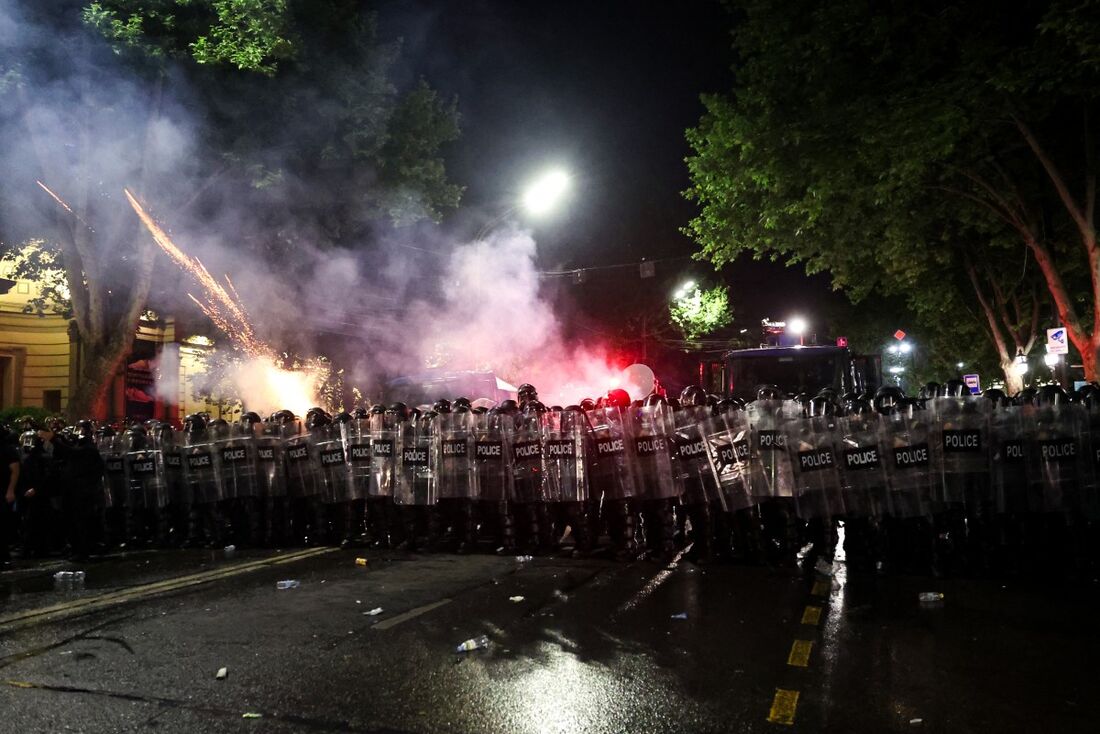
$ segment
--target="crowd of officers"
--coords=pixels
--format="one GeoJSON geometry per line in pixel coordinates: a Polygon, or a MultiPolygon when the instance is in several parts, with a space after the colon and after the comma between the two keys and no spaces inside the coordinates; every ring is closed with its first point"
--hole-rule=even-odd
{"type": "Polygon", "coordinates": [[[749,404],[688,386],[677,399],[654,394],[635,402],[622,390],[572,406],[545,406],[531,385],[491,408],[476,407],[466,397],[413,409],[399,402],[332,415],[316,407],[301,418],[284,409],[265,418],[249,412],[233,423],[192,414],[180,429],[150,421],[119,432],[84,421],[72,427],[25,425],[2,462],[9,472],[7,507],[16,497],[27,554],[43,554],[63,541],[76,557],[107,547],[342,544],[463,552],[605,554],[626,560],[640,556],[668,559],[686,548],[695,559],[784,564],[806,547],[831,557],[842,528],[847,563],[877,571],[974,573],[1039,571],[1053,562],[1088,571],[1095,565],[1100,513],[1100,387],[1088,385],[1071,396],[1055,385],[1025,390],[1011,399],[996,389],[974,397],[960,381],[926,385],[915,398],[889,386],[870,394],[787,395],[766,385],[749,404]]]}

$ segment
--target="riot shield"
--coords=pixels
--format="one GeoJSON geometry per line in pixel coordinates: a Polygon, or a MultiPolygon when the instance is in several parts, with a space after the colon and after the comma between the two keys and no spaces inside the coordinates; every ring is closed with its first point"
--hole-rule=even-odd
{"type": "Polygon", "coordinates": [[[310,449],[323,503],[332,504],[350,501],[354,498],[351,493],[351,486],[343,434],[343,423],[334,422],[313,428],[310,433],[310,449]]]}
{"type": "Polygon", "coordinates": [[[461,410],[456,412],[440,413],[437,418],[439,431],[437,446],[438,452],[438,490],[440,499],[463,499],[474,498],[473,490],[474,486],[472,457],[474,437],[473,424],[473,414],[468,411],[461,410]]]}
{"type": "Polygon", "coordinates": [[[258,488],[263,497],[285,497],[287,493],[287,486],[285,454],[282,450],[278,426],[266,421],[255,440],[258,468],[257,478],[258,488]]]}
{"type": "Polygon", "coordinates": [[[570,406],[562,410],[551,409],[542,415],[546,468],[544,495],[547,502],[586,502],[590,497],[587,431],[588,426],[583,411],[577,406],[570,406]]]}
{"type": "MultiPolygon", "coordinates": [[[[702,443],[710,478],[699,478],[704,485],[713,487],[722,510],[730,513],[751,507],[756,503],[749,486],[749,468],[751,429],[748,415],[744,410],[724,411],[712,415],[705,407],[694,407],[678,411],[698,420],[697,427],[702,443]]],[[[687,468],[686,476],[691,480],[693,476],[690,466],[695,458],[685,455],[685,449],[692,445],[681,443],[679,447],[682,467],[687,468]]],[[[682,425],[677,434],[681,436],[686,432],[682,425]]]]}
{"type": "Polygon", "coordinates": [[[1031,406],[997,406],[991,417],[992,454],[991,473],[994,504],[997,512],[1004,514],[1026,513],[1029,509],[1028,493],[1029,489],[1029,453],[1033,443],[1033,414],[1031,406]]]}
{"type": "Polygon", "coordinates": [[[941,473],[933,489],[933,502],[940,507],[962,506],[968,502],[984,502],[989,500],[990,474],[990,401],[972,397],[937,397],[931,401],[935,430],[933,446],[934,460],[941,473]]]}
{"type": "Polygon", "coordinates": [[[845,515],[854,518],[878,518],[890,513],[888,482],[888,465],[883,418],[876,411],[851,414],[840,419],[837,426],[840,437],[838,444],[837,459],[840,467],[844,501],[845,515]]]}
{"type": "Polygon", "coordinates": [[[315,460],[310,433],[297,421],[289,421],[280,426],[280,441],[286,469],[287,495],[293,498],[306,498],[319,496],[322,492],[322,484],[319,477],[319,459],[315,460]]]}
{"type": "Polygon", "coordinates": [[[99,432],[96,438],[98,449],[104,463],[103,485],[104,489],[104,508],[124,507],[127,494],[127,487],[125,473],[124,451],[120,437],[115,434],[113,430],[106,429],[99,432]]]}
{"type": "Polygon", "coordinates": [[[505,450],[505,424],[513,418],[494,409],[474,414],[473,472],[475,495],[478,500],[493,502],[512,501],[513,495],[512,467],[511,456],[505,450]]]}
{"type": "Polygon", "coordinates": [[[341,424],[348,465],[348,490],[350,499],[362,499],[368,496],[371,484],[372,466],[370,424],[369,417],[365,414],[341,424]]]}
{"type": "Polygon", "coordinates": [[[816,518],[828,520],[835,516],[844,514],[844,505],[841,487],[839,463],[835,443],[837,418],[832,415],[816,415],[787,421],[784,426],[787,447],[792,471],[793,489],[798,516],[805,520],[816,518]]]}
{"type": "Polygon", "coordinates": [[[438,434],[438,415],[432,412],[427,412],[419,415],[415,415],[402,426],[403,432],[401,451],[398,464],[400,479],[393,497],[396,505],[427,506],[437,504],[437,453],[434,449],[434,444],[438,434]]]}
{"type": "MultiPolygon", "coordinates": [[[[706,405],[683,405],[673,413],[674,427],[674,446],[675,466],[684,489],[684,501],[689,504],[705,505],[713,500],[719,500],[718,487],[708,456],[708,445],[705,439],[704,423],[711,417],[712,410],[706,405]]],[[[715,427],[716,431],[721,432],[721,427],[715,427]]]]}
{"type": "Polygon", "coordinates": [[[261,471],[258,450],[258,440],[249,428],[238,425],[216,427],[214,431],[213,451],[220,469],[219,475],[222,483],[222,499],[252,498],[260,495],[260,475],[261,471]]]}
{"type": "Polygon", "coordinates": [[[523,504],[543,502],[544,464],[541,412],[524,408],[514,415],[512,421],[504,423],[506,450],[512,458],[513,472],[513,489],[515,501],[523,504]]]}
{"type": "Polygon", "coordinates": [[[163,453],[152,439],[143,432],[131,431],[126,433],[128,438],[124,462],[124,468],[127,485],[129,489],[128,500],[132,502],[134,507],[143,507],[149,509],[161,508],[168,504],[169,494],[163,453]]]}
{"type": "Polygon", "coordinates": [[[214,452],[213,439],[208,428],[203,427],[185,431],[181,453],[183,473],[184,491],[191,501],[200,504],[215,503],[221,500],[222,483],[219,479],[218,458],[214,452]]]}
{"type": "Polygon", "coordinates": [[[190,499],[185,497],[181,451],[176,435],[169,424],[159,424],[153,436],[154,445],[161,453],[163,464],[166,489],[166,500],[168,504],[184,505],[189,503],[190,499]]]}
{"type": "Polygon", "coordinates": [[[675,427],[672,407],[661,400],[632,409],[633,427],[633,442],[637,473],[637,492],[640,497],[647,500],[677,498],[683,493],[683,487],[679,467],[674,465],[675,427]]]}
{"type": "Polygon", "coordinates": [[[368,489],[370,497],[394,497],[401,479],[398,469],[400,453],[403,445],[402,417],[392,411],[379,412],[371,412],[369,417],[371,456],[371,470],[372,478],[368,489]]]}
{"type": "Polygon", "coordinates": [[[1084,444],[1087,417],[1085,409],[1079,404],[1031,406],[1034,425],[1028,457],[1029,465],[1028,475],[1032,485],[1033,511],[1071,513],[1083,509],[1083,491],[1088,473],[1087,453],[1084,444]]]}
{"type": "Polygon", "coordinates": [[[637,461],[633,430],[633,422],[629,407],[606,406],[593,408],[586,413],[590,427],[595,453],[595,465],[593,473],[595,488],[604,493],[607,499],[629,499],[637,496],[637,461]]]}
{"type": "Polygon", "coordinates": [[[928,517],[931,513],[931,497],[933,485],[939,478],[933,459],[931,415],[925,410],[921,410],[916,402],[907,403],[883,421],[884,441],[887,453],[887,472],[889,495],[887,506],[892,515],[899,518],[928,517]]]}
{"type": "Polygon", "coordinates": [[[758,399],[747,405],[746,410],[751,427],[749,465],[749,485],[751,493],[757,502],[771,498],[789,498],[793,496],[792,471],[786,448],[786,434],[783,428],[787,420],[802,413],[798,405],[775,399],[758,399]]]}

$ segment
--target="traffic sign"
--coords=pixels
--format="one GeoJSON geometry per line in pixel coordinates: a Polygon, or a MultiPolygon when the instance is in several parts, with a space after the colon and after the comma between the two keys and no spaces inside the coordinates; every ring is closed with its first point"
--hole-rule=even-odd
{"type": "Polygon", "coordinates": [[[893,335],[895,339],[900,341],[905,338],[906,334],[903,330],[898,329],[893,335]]]}
{"type": "Polygon", "coordinates": [[[978,395],[981,391],[979,374],[978,373],[964,375],[963,378],[964,384],[968,387],[972,395],[978,395]]]}
{"type": "Polygon", "coordinates": [[[836,347],[848,347],[848,342],[847,337],[840,336],[842,337],[837,337],[836,342],[836,347]]]}
{"type": "Polygon", "coordinates": [[[1047,353],[1052,354],[1063,355],[1068,354],[1069,348],[1066,331],[1065,327],[1059,327],[1052,329],[1047,329],[1047,342],[1046,347],[1047,353]]]}

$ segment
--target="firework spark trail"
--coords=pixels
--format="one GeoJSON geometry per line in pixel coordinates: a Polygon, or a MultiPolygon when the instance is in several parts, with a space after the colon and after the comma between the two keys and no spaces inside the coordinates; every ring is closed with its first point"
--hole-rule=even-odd
{"type": "Polygon", "coordinates": [[[203,303],[189,293],[192,299],[213,322],[252,357],[274,358],[275,352],[271,347],[256,337],[252,325],[246,312],[235,295],[230,295],[220,283],[211,276],[201,261],[181,251],[145,210],[128,189],[123,189],[128,201],[156,242],[178,265],[190,273],[204,289],[207,301],[203,303]]]}
{"type": "Polygon", "coordinates": [[[50,189],[40,180],[36,180],[36,184],[42,189],[62,207],[88,229],[94,232],[93,228],[78,214],[59,196],[50,189]]]}

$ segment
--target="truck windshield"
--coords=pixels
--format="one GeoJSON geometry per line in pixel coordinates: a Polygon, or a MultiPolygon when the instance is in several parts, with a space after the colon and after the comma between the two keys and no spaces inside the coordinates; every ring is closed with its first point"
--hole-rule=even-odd
{"type": "Polygon", "coordinates": [[[804,392],[814,394],[826,387],[842,389],[842,376],[840,362],[836,355],[785,355],[781,356],[767,355],[752,356],[748,355],[736,355],[729,360],[731,394],[741,397],[754,396],[758,386],[768,384],[778,386],[781,390],[793,394],[804,392]]]}

